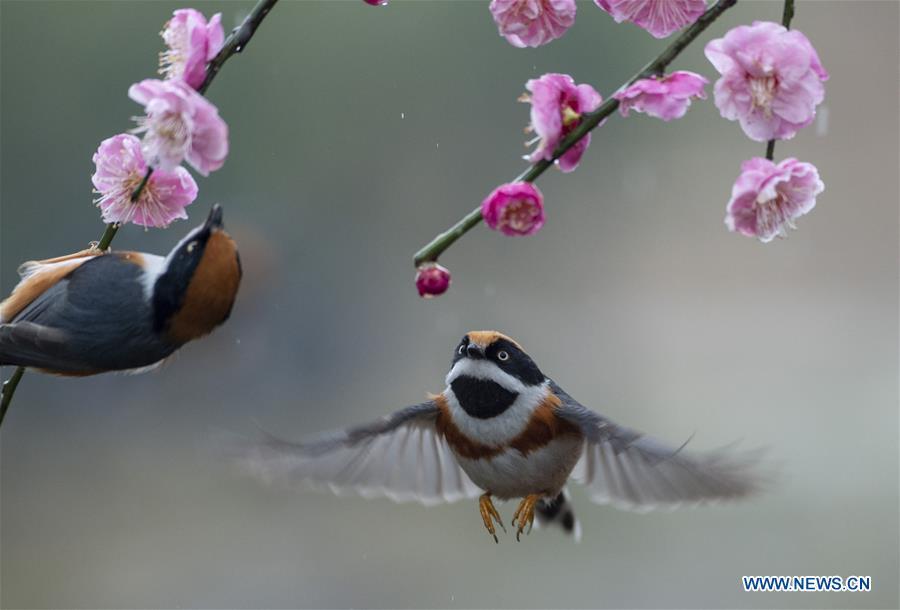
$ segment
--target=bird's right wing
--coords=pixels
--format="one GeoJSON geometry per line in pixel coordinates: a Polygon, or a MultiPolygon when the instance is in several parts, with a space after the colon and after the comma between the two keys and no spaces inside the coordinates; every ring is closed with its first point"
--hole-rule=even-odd
{"type": "Polygon", "coordinates": [[[723,449],[702,453],[683,451],[683,447],[672,446],[636,431],[617,424],[580,404],[554,383],[551,387],[562,403],[556,411],[556,416],[577,426],[585,437],[584,452],[573,473],[573,478],[587,486],[590,497],[595,502],[643,512],[656,508],[673,508],[680,505],[695,505],[747,496],[759,490],[766,481],[758,470],[760,451],[736,452],[723,449]]]}
{"type": "Polygon", "coordinates": [[[267,482],[291,485],[310,484],[314,487],[325,487],[336,493],[356,493],[364,497],[386,497],[397,502],[413,501],[428,505],[475,497],[482,493],[461,469],[444,439],[437,431],[435,425],[439,409],[432,400],[402,409],[369,424],[324,434],[308,442],[295,443],[268,436],[261,439],[229,442],[230,452],[243,470],[267,482]]]}

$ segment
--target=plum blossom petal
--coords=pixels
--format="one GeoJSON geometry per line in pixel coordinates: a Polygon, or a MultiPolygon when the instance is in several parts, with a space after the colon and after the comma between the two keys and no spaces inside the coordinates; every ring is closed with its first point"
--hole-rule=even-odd
{"type": "Polygon", "coordinates": [[[732,29],[722,38],[710,41],[705,48],[705,54],[721,76],[714,86],[714,100],[722,116],[729,120],[737,120],[748,137],[757,141],[792,138],[798,131],[813,121],[817,107],[824,99],[824,83],[828,78],[828,73],[823,67],[815,50],[807,38],[798,30],[788,30],[780,24],[769,22],[755,22],[750,26],[739,26],[732,29]]]}
{"type": "Polygon", "coordinates": [[[161,34],[168,48],[160,54],[161,73],[168,79],[182,79],[194,89],[199,88],[206,76],[206,64],[213,59],[222,47],[224,42],[224,34],[221,22],[221,14],[217,13],[208,22],[202,13],[193,9],[180,9],[173,12],[173,16],[166,24],[161,34]]]}
{"type": "Polygon", "coordinates": [[[619,23],[626,21],[634,23],[647,31],[656,38],[664,38],[690,24],[694,23],[706,10],[706,0],[594,0],[595,4],[608,13],[619,23]]]}
{"type": "Polygon", "coordinates": [[[631,109],[667,121],[683,117],[690,106],[692,98],[706,99],[704,88],[709,81],[701,75],[686,71],[676,71],[664,77],[641,79],[612,96],[620,101],[619,112],[626,117],[631,109]]]}
{"type": "Polygon", "coordinates": [[[129,87],[129,97],[144,106],[146,116],[138,119],[139,125],[135,132],[144,132],[143,149],[145,157],[156,168],[172,172],[184,159],[204,176],[222,166],[228,153],[228,126],[219,116],[217,108],[183,81],[176,80],[166,81],[147,79],[129,87]]]}
{"type": "Polygon", "coordinates": [[[561,37],[574,23],[576,11],[576,0],[492,0],[489,9],[501,35],[511,44],[517,47],[538,47],[561,37]]]}
{"type": "Polygon", "coordinates": [[[131,201],[132,194],[144,178],[148,167],[142,153],[141,141],[132,134],[119,134],[103,141],[93,156],[96,169],[91,181],[99,195],[96,201],[105,223],[133,223],[141,226],[162,228],[168,226],[174,219],[186,219],[187,215],[184,208],[197,198],[198,187],[188,171],[181,166],[170,172],[160,169],[154,169],[136,202],[131,201]]]}
{"type": "MultiPolygon", "coordinates": [[[[536,133],[539,142],[537,148],[525,158],[533,162],[541,159],[552,160],[554,151],[565,137],[581,123],[582,115],[596,110],[602,102],[602,96],[588,84],[576,85],[571,76],[565,74],[549,73],[525,83],[528,93],[520,99],[531,103],[531,123],[528,130],[536,133]]],[[[576,168],[591,139],[589,132],[556,161],[563,172],[571,172],[576,168]]]]}
{"type": "Polygon", "coordinates": [[[442,294],[449,288],[451,281],[451,276],[449,270],[434,262],[422,264],[417,270],[415,283],[420,297],[427,298],[433,298],[442,294]]]}
{"type": "Polygon", "coordinates": [[[500,231],[509,236],[523,236],[532,235],[538,232],[545,222],[543,203],[543,196],[536,186],[528,182],[515,182],[505,184],[498,187],[484,200],[481,207],[482,215],[486,223],[491,229],[500,231]]]}
{"type": "Polygon", "coordinates": [[[814,165],[790,157],[776,164],[764,158],[756,157],[744,162],[741,167],[741,173],[733,186],[731,198],[727,206],[725,223],[730,231],[757,238],[763,243],[767,243],[777,236],[785,236],[788,228],[796,228],[794,221],[814,208],[817,195],[824,191],[824,186],[814,165]]]}

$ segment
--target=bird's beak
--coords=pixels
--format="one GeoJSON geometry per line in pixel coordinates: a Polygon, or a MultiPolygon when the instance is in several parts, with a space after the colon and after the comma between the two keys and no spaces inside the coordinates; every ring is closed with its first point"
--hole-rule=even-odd
{"type": "Polygon", "coordinates": [[[223,211],[221,205],[218,204],[214,204],[205,223],[205,227],[208,229],[219,229],[223,228],[223,211]]]}
{"type": "Polygon", "coordinates": [[[479,346],[475,344],[470,343],[467,347],[466,352],[468,357],[474,359],[483,359],[485,356],[484,350],[479,346]]]}

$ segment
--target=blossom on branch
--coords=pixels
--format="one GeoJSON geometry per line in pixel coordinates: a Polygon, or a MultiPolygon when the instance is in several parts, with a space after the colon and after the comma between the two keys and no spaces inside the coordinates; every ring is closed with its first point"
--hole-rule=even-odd
{"type": "Polygon", "coordinates": [[[169,50],[160,53],[160,72],[168,79],[180,79],[195,89],[199,88],[206,78],[206,64],[212,60],[222,47],[224,42],[224,34],[221,22],[221,14],[217,13],[207,22],[203,14],[193,9],[181,9],[174,11],[173,16],[166,24],[161,34],[169,50]]]}
{"type": "Polygon", "coordinates": [[[498,187],[482,202],[481,211],[486,224],[493,230],[498,230],[509,236],[522,236],[533,235],[539,231],[545,222],[542,193],[531,182],[516,182],[504,184],[498,187]]]}
{"type": "Polygon", "coordinates": [[[432,298],[441,295],[448,289],[451,282],[451,276],[449,270],[442,266],[433,262],[422,264],[417,270],[415,283],[420,297],[427,298],[432,298]]]}
{"type": "MultiPolygon", "coordinates": [[[[602,102],[602,96],[588,84],[576,85],[571,76],[564,74],[550,73],[526,82],[526,88],[529,93],[522,96],[519,100],[531,103],[531,124],[525,131],[535,131],[539,141],[537,148],[526,158],[532,162],[542,159],[551,161],[555,150],[566,136],[581,123],[582,115],[596,110],[602,102]]],[[[557,160],[558,166],[564,172],[571,172],[576,168],[591,139],[591,134],[587,133],[557,160]]]]}
{"type": "Polygon", "coordinates": [[[706,10],[706,0],[594,0],[596,5],[611,15],[617,22],[630,21],[647,31],[656,38],[664,38],[690,24],[694,23],[706,10]]]}
{"type": "Polygon", "coordinates": [[[622,116],[627,117],[631,109],[667,121],[683,117],[690,106],[692,98],[706,99],[704,88],[709,81],[702,76],[688,71],[677,71],[660,78],[648,78],[639,80],[612,96],[620,102],[619,110],[622,116]]]}
{"type": "Polygon", "coordinates": [[[825,190],[815,165],[789,158],[777,164],[763,158],[757,157],[744,162],[741,167],[742,172],[733,186],[731,199],[727,205],[725,223],[729,230],[738,232],[744,235],[757,238],[765,244],[777,236],[785,236],[788,228],[795,228],[794,220],[812,210],[816,203],[816,196],[825,190]]]}
{"type": "Polygon", "coordinates": [[[141,226],[162,228],[168,226],[173,220],[188,218],[184,208],[195,200],[198,192],[197,184],[185,168],[177,167],[171,172],[160,169],[154,170],[136,201],[131,201],[132,195],[144,179],[148,168],[142,152],[141,141],[131,134],[119,134],[103,141],[93,156],[96,169],[92,177],[93,186],[100,195],[96,202],[106,223],[133,223],[141,226]]]}
{"type": "Polygon", "coordinates": [[[732,29],[722,38],[710,41],[705,48],[705,55],[722,76],[714,85],[715,103],[724,119],[739,121],[746,135],[756,141],[792,138],[800,129],[813,122],[816,106],[824,100],[824,82],[829,78],[813,46],[802,33],[771,22],[756,22],[751,26],[739,26],[732,29]]]}
{"type": "Polygon", "coordinates": [[[130,86],[128,93],[130,98],[144,106],[146,116],[138,118],[138,127],[134,132],[144,132],[143,145],[144,155],[154,168],[173,171],[184,159],[201,174],[205,176],[223,165],[228,152],[228,129],[224,120],[219,117],[217,108],[183,81],[164,81],[148,79],[130,86]]]}
{"type": "Polygon", "coordinates": [[[511,44],[517,47],[537,47],[561,37],[574,23],[576,11],[576,0],[491,0],[489,8],[500,34],[511,44]]]}

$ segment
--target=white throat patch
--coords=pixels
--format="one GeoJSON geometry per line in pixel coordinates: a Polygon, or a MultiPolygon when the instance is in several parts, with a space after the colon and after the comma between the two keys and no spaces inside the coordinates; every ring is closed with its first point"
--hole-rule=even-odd
{"type": "Polygon", "coordinates": [[[456,363],[449,372],[445,381],[448,386],[456,379],[461,376],[466,376],[478,379],[493,381],[509,391],[520,394],[527,391],[527,387],[520,380],[505,372],[493,362],[488,360],[476,360],[468,358],[463,358],[456,363]]]}

